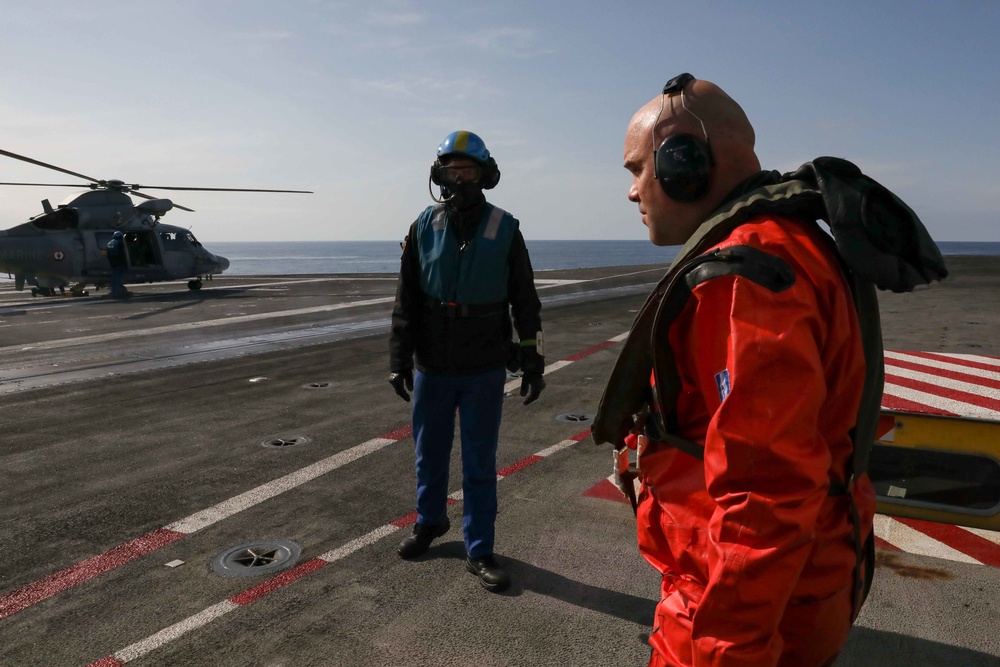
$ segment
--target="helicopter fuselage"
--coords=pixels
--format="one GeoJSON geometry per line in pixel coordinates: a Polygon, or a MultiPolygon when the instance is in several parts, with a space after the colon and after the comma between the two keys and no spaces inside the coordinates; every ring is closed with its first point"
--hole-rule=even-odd
{"type": "Polygon", "coordinates": [[[111,270],[105,247],[117,230],[123,233],[128,259],[123,282],[131,284],[190,279],[189,288],[198,289],[201,278],[226,271],[229,261],[206,250],[188,230],[159,222],[159,217],[173,207],[169,199],[152,199],[135,206],[127,195],[109,190],[96,190],[72,197],[55,209],[43,201],[45,212],[20,225],[0,232],[0,273],[12,274],[18,291],[28,284],[43,294],[52,294],[54,289],[63,289],[68,286],[76,293],[81,293],[87,284],[104,287],[109,283],[111,270]]]}

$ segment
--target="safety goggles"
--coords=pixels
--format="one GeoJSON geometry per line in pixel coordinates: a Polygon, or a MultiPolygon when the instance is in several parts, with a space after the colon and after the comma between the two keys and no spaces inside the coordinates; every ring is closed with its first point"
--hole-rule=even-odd
{"type": "Polygon", "coordinates": [[[444,165],[440,167],[438,172],[440,180],[443,185],[454,185],[475,183],[479,181],[481,176],[481,170],[479,166],[474,164],[456,164],[454,165],[444,165]]]}

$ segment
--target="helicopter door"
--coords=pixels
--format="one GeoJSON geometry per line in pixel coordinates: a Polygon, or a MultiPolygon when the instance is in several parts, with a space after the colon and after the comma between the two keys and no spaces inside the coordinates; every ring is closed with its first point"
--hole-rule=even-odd
{"type": "Polygon", "coordinates": [[[128,231],[123,234],[129,260],[129,268],[138,269],[149,267],[162,267],[162,262],[158,245],[155,241],[154,231],[128,231]]]}

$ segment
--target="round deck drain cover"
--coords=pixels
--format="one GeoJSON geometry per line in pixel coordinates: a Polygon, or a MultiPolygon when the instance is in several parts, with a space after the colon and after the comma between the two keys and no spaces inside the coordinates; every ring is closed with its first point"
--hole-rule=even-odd
{"type": "Polygon", "coordinates": [[[276,448],[283,448],[306,444],[311,442],[311,438],[303,435],[295,435],[291,436],[277,437],[268,438],[261,442],[261,445],[265,447],[276,448]]]}
{"type": "Polygon", "coordinates": [[[296,562],[301,554],[301,548],[294,541],[283,539],[250,542],[227,548],[212,558],[211,566],[215,573],[225,577],[250,577],[266,575],[288,568],[296,562]]]}
{"type": "Polygon", "coordinates": [[[563,413],[555,416],[555,421],[580,424],[590,423],[593,419],[594,415],[589,413],[575,412],[563,413]]]}
{"type": "Polygon", "coordinates": [[[317,382],[312,382],[302,385],[302,388],[307,389],[325,389],[335,387],[339,383],[328,381],[319,381],[317,382]]]}

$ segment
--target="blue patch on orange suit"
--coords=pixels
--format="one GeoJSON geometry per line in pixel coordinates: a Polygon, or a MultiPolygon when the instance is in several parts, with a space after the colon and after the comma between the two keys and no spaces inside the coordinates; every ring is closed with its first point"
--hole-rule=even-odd
{"type": "Polygon", "coordinates": [[[718,391],[720,404],[727,398],[731,391],[730,378],[728,369],[725,369],[714,376],[718,391]]]}

